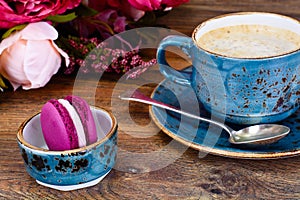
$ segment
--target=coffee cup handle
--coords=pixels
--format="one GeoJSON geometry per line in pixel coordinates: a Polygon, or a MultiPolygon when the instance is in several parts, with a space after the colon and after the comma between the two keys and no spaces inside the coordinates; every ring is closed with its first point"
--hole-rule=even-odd
{"type": "Polygon", "coordinates": [[[171,35],[163,39],[160,43],[157,52],[157,61],[159,65],[160,71],[166,78],[174,82],[182,85],[189,86],[191,85],[191,81],[192,67],[187,68],[183,70],[176,70],[170,66],[166,60],[165,54],[166,50],[165,49],[170,46],[174,46],[179,48],[182,51],[189,57],[190,57],[190,49],[192,48],[193,44],[192,38],[183,36],[171,35]]]}

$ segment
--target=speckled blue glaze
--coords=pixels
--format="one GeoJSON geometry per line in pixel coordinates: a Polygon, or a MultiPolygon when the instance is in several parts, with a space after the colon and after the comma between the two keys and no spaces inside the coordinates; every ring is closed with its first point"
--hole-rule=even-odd
{"type": "MultiPolygon", "coordinates": [[[[300,112],[299,110],[286,119],[280,123],[289,127],[290,127],[291,131],[286,137],[272,144],[267,145],[258,149],[248,149],[243,147],[243,146],[231,144],[228,140],[228,134],[217,127],[208,123],[189,118],[176,113],[159,108],[153,106],[150,110],[151,116],[156,124],[167,134],[171,137],[193,148],[204,152],[227,157],[249,159],[271,159],[282,158],[300,155],[300,112]]],[[[157,100],[186,110],[190,105],[194,105],[195,97],[194,90],[190,87],[180,85],[168,80],[165,80],[156,88],[152,94],[152,98],[157,100]],[[187,108],[181,108],[185,106],[187,108]]],[[[213,116],[209,113],[200,102],[199,107],[200,115],[210,118],[213,116]]],[[[244,126],[227,123],[236,130],[243,128],[244,126]]],[[[198,108],[189,109],[189,112],[193,112],[197,113],[198,108]]]]}
{"type": "MultiPolygon", "coordinates": [[[[105,137],[99,138],[97,142],[88,146],[78,149],[63,151],[50,151],[42,147],[44,143],[43,139],[37,140],[30,142],[31,134],[37,137],[42,137],[40,126],[38,124],[40,113],[27,121],[22,125],[18,134],[18,143],[23,160],[27,171],[31,177],[43,183],[59,186],[77,185],[92,181],[108,173],[113,167],[115,163],[117,154],[117,126],[114,118],[113,123],[108,131],[110,131],[105,133],[105,137]],[[26,126],[32,126],[31,130],[36,132],[34,133],[27,133],[27,139],[22,138],[22,133],[25,129],[26,126]]],[[[109,115],[102,116],[102,114],[94,110],[99,119],[101,118],[105,124],[105,118],[109,115]]],[[[106,122],[110,120],[107,118],[106,122]]]]}
{"type": "MultiPolygon", "coordinates": [[[[208,52],[202,49],[195,44],[198,32],[203,27],[199,26],[195,30],[192,37],[174,36],[170,36],[166,38],[160,43],[157,55],[161,73],[168,79],[174,82],[189,86],[192,86],[199,100],[207,110],[211,111],[216,116],[223,119],[224,118],[229,122],[240,124],[248,124],[269,123],[281,121],[289,116],[299,108],[300,92],[300,80],[299,76],[300,68],[300,50],[272,57],[249,59],[227,57],[208,52]],[[192,67],[183,71],[177,71],[171,68],[165,59],[165,49],[170,46],[174,46],[178,47],[192,59],[192,67]]],[[[298,30],[300,29],[300,25],[298,25],[298,30]]]]}

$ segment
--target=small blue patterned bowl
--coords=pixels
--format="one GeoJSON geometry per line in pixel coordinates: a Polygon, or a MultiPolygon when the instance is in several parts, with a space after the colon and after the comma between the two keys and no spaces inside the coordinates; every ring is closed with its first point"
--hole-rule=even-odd
{"type": "Polygon", "coordinates": [[[30,176],[34,178],[40,184],[52,188],[64,191],[67,191],[92,186],[100,182],[111,170],[115,164],[117,152],[117,122],[114,116],[109,112],[103,109],[97,108],[91,108],[96,122],[98,134],[98,141],[88,146],[76,149],[64,151],[50,151],[45,143],[40,124],[40,113],[33,116],[21,124],[17,134],[17,139],[20,150],[26,169],[30,176]]]}

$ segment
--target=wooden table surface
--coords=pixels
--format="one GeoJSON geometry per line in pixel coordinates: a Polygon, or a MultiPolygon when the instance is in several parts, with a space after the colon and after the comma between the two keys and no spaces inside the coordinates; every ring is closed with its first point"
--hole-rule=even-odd
{"type": "MultiPolygon", "coordinates": [[[[121,102],[116,97],[122,90],[139,85],[144,93],[150,95],[155,87],[163,78],[156,65],[139,78],[135,80],[122,80],[122,75],[104,74],[98,83],[92,80],[58,74],[43,88],[27,91],[19,89],[15,92],[0,93],[0,199],[300,199],[300,157],[296,157],[273,160],[243,160],[210,155],[200,158],[198,151],[173,142],[173,147],[169,145],[173,139],[158,129],[149,116],[149,107],[138,103],[121,102]],[[26,172],[16,141],[16,133],[22,121],[39,111],[44,103],[51,98],[60,98],[72,93],[76,87],[76,93],[90,101],[95,101],[95,105],[103,107],[113,112],[119,123],[118,145],[119,149],[116,166],[102,182],[92,187],[69,192],[62,192],[38,185],[26,172]],[[178,149],[184,149],[183,153],[171,154],[178,149]],[[153,153],[162,150],[160,155],[153,153]]],[[[280,13],[300,19],[300,2],[293,0],[280,1],[266,0],[190,0],[190,2],[175,9],[167,15],[159,19],[159,23],[165,25],[174,30],[190,35],[196,25],[209,18],[225,13],[241,11],[263,11],[280,13]]],[[[171,56],[171,62],[183,65],[181,60],[171,56]]]]}

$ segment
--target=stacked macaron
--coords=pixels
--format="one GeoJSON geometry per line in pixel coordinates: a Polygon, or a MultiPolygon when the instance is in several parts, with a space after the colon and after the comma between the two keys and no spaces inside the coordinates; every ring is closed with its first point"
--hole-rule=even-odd
{"type": "Polygon", "coordinates": [[[41,113],[41,125],[44,138],[49,150],[59,151],[64,150],[68,150],[83,147],[87,145],[91,144],[97,141],[97,133],[94,119],[92,113],[88,104],[85,100],[77,96],[72,95],[67,97],[63,99],[52,99],[47,102],[42,108],[41,113]]]}

